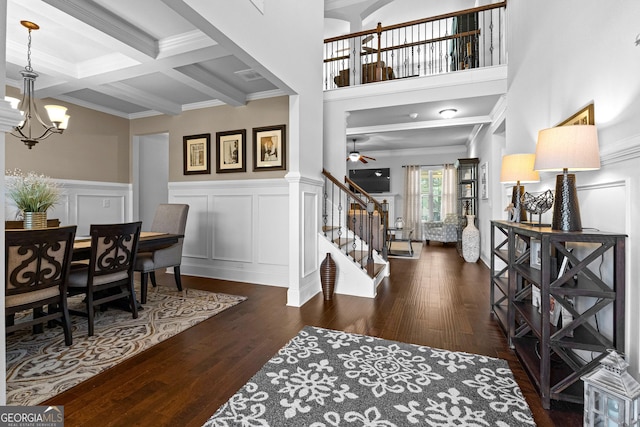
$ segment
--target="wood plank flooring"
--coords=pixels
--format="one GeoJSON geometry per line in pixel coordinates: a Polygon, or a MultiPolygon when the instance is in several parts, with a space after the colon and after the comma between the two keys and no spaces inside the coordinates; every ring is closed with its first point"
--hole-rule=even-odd
{"type": "MultiPolygon", "coordinates": [[[[420,260],[391,259],[391,276],[380,284],[376,300],[338,295],[326,303],[320,293],[301,308],[286,307],[286,289],[282,288],[183,276],[183,282],[187,287],[247,296],[248,300],[172,338],[44,403],[65,406],[65,427],[82,426],[200,426],[266,362],[305,325],[324,327],[457,351],[462,351],[507,359],[539,426],[582,426],[581,406],[556,403],[549,412],[542,409],[539,398],[513,353],[508,348],[504,335],[489,313],[489,272],[482,263],[467,264],[457,255],[454,245],[424,245],[420,260]]],[[[160,286],[175,286],[171,275],[157,273],[160,286]]]]}

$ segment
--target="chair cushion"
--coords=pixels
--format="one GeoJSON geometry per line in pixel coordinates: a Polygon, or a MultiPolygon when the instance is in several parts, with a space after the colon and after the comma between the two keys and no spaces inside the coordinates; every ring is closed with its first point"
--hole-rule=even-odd
{"type": "MultiPolygon", "coordinates": [[[[88,277],[88,268],[80,269],[82,268],[75,268],[69,273],[68,287],[73,288],[82,288],[87,287],[88,277]]],[[[127,271],[121,271],[115,273],[104,275],[94,277],[94,287],[108,283],[124,280],[129,277],[127,271]]]]}
{"type": "Polygon", "coordinates": [[[38,301],[45,300],[54,297],[59,296],[60,292],[59,287],[50,287],[37,291],[27,292],[19,294],[9,295],[5,296],[5,308],[14,307],[32,303],[38,301]]]}

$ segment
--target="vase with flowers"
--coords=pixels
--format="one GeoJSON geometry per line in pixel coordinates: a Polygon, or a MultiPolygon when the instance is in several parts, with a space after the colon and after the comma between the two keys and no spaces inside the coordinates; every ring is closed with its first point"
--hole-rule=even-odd
{"type": "Polygon", "coordinates": [[[47,228],[47,211],[55,205],[60,199],[62,192],[60,185],[54,181],[50,177],[32,172],[24,173],[18,169],[6,173],[7,177],[6,181],[7,195],[15,204],[15,205],[21,213],[24,223],[24,228],[47,228]]]}

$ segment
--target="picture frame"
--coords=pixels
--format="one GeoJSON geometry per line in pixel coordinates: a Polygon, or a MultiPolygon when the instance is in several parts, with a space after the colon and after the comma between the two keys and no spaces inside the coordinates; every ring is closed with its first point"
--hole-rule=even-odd
{"type": "Polygon", "coordinates": [[[531,238],[530,243],[530,267],[540,270],[541,268],[541,240],[531,238]]]}
{"type": "Polygon", "coordinates": [[[556,126],[581,125],[595,125],[594,110],[594,105],[595,104],[591,103],[573,115],[561,122],[556,126]]]}
{"type": "Polygon", "coordinates": [[[488,162],[485,162],[481,165],[480,178],[481,199],[486,200],[489,198],[488,187],[488,171],[489,169],[488,162]]]}
{"type": "Polygon", "coordinates": [[[253,171],[286,170],[286,125],[281,125],[271,126],[265,127],[253,128],[253,171]]]}
{"type": "Polygon", "coordinates": [[[236,130],[220,132],[216,132],[216,173],[242,172],[246,172],[246,129],[236,130]]]}
{"type": "Polygon", "coordinates": [[[184,170],[184,175],[201,174],[210,174],[211,171],[210,166],[210,134],[200,134],[196,135],[183,136],[183,148],[184,170]]]}

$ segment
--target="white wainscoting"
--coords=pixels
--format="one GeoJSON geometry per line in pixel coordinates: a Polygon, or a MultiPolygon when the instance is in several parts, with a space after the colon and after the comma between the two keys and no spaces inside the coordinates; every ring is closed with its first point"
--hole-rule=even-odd
{"type": "Polygon", "coordinates": [[[262,180],[175,182],[169,184],[169,203],[185,203],[190,205],[186,229],[181,270],[182,274],[288,287],[289,190],[287,181],[278,179],[262,180]]]}
{"type": "MultiPolygon", "coordinates": [[[[91,224],[118,223],[131,221],[132,215],[132,188],[130,184],[118,183],[107,183],[91,181],[67,180],[53,180],[60,184],[63,189],[63,194],[60,201],[55,207],[48,211],[47,217],[51,219],[58,218],[63,226],[74,224],[78,226],[76,235],[89,235],[89,228],[91,224]]],[[[7,220],[13,220],[19,212],[9,198],[5,206],[5,215],[7,220]]]]}

